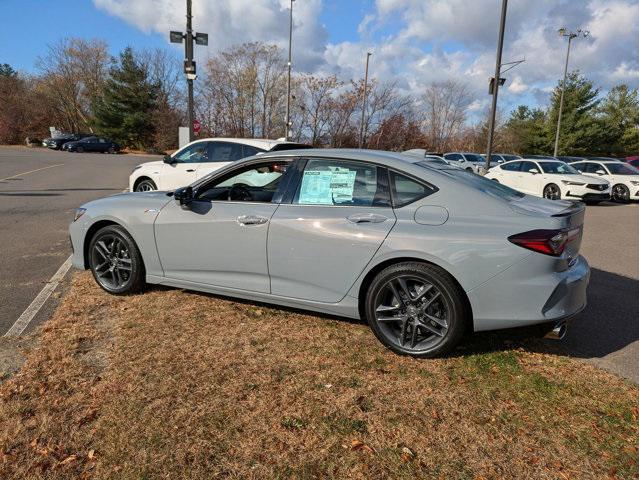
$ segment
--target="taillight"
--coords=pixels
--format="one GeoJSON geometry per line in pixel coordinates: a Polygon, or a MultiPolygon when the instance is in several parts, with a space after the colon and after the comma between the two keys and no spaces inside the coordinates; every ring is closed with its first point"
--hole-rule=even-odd
{"type": "Polygon", "coordinates": [[[581,234],[581,227],[562,230],[534,230],[510,236],[508,240],[513,243],[527,249],[551,256],[560,256],[563,252],[566,245],[581,234]]]}

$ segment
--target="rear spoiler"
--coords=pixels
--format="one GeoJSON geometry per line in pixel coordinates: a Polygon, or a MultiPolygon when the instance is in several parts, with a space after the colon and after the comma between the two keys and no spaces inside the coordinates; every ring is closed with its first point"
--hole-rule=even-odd
{"type": "Polygon", "coordinates": [[[578,201],[574,201],[570,206],[563,210],[557,213],[552,215],[552,217],[566,217],[574,215],[578,213],[582,213],[585,209],[585,203],[578,201]]]}

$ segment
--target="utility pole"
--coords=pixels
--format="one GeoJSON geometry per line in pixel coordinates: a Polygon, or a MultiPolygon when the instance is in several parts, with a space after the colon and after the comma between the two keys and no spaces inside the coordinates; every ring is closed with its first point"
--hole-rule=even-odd
{"type": "Polygon", "coordinates": [[[577,30],[576,32],[571,32],[563,27],[558,30],[560,37],[568,37],[568,42],[562,86],[558,116],[553,156],[557,157],[558,153],[559,140],[560,134],[561,120],[563,109],[564,98],[567,76],[570,51],[572,39],[581,35],[585,38],[589,35],[588,31],[577,30]]]}
{"type": "Polygon", "coordinates": [[[284,138],[287,142],[289,139],[291,123],[290,117],[291,89],[291,80],[292,58],[292,42],[293,20],[293,2],[296,0],[290,0],[290,10],[289,33],[288,63],[287,95],[286,112],[286,122],[284,138]]]}
{"type": "Polygon", "coordinates": [[[372,53],[367,51],[366,61],[365,74],[365,79],[363,91],[363,98],[362,107],[361,120],[359,140],[359,148],[362,149],[364,142],[364,135],[365,117],[367,98],[368,73],[369,69],[369,60],[372,53]]]}
{"type": "Polygon", "coordinates": [[[492,101],[489,119],[488,132],[488,140],[486,160],[484,169],[484,173],[487,172],[490,167],[492,153],[494,132],[498,93],[499,87],[501,83],[501,69],[503,45],[507,8],[507,0],[502,0],[502,4],[500,24],[494,77],[492,81],[492,101]]]}
{"type": "Polygon", "coordinates": [[[196,63],[193,58],[193,46],[194,40],[197,45],[208,45],[208,34],[202,33],[193,34],[192,25],[192,0],[186,0],[186,34],[179,31],[170,31],[170,43],[182,43],[185,39],[185,49],[184,72],[186,74],[188,93],[188,114],[189,142],[193,141],[194,137],[194,112],[193,81],[197,78],[196,69],[196,63]]]}

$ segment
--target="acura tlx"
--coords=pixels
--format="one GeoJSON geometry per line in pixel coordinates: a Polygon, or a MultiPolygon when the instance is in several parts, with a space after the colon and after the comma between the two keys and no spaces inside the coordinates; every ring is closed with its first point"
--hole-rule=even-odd
{"type": "Polygon", "coordinates": [[[579,253],[584,217],[583,203],[534,197],[450,165],[429,162],[419,157],[377,151],[313,149],[264,153],[238,161],[177,190],[120,194],[89,202],[77,210],[70,229],[75,267],[91,270],[98,285],[114,295],[141,291],[145,284],[159,284],[367,320],[375,336],[392,351],[421,358],[442,355],[457,346],[465,332],[543,324],[560,337],[566,331],[566,321],[585,308],[589,266],[579,253]]]}

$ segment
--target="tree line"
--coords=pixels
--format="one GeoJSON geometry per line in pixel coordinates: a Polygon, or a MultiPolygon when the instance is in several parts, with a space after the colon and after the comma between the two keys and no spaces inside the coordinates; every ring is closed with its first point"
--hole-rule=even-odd
{"type": "MultiPolygon", "coordinates": [[[[36,74],[24,75],[5,64],[0,67],[0,143],[21,143],[26,136],[46,136],[50,125],[68,132],[94,132],[111,138],[129,148],[160,152],[177,148],[177,129],[187,121],[182,64],[174,52],[162,49],[144,50],[125,49],[114,59],[108,53],[108,46],[102,41],[70,38],[48,47],[48,52],[36,61],[36,74]]],[[[395,82],[383,82],[374,78],[368,82],[366,109],[362,112],[364,79],[343,80],[334,75],[315,75],[299,73],[292,78],[290,139],[323,147],[357,147],[363,119],[364,147],[387,150],[418,148],[441,152],[454,150],[485,151],[487,136],[487,120],[470,122],[471,97],[467,83],[453,80],[432,83],[419,95],[405,93],[395,82]]],[[[232,47],[208,59],[200,69],[196,86],[195,105],[196,117],[202,124],[201,136],[278,138],[285,135],[286,86],[287,71],[284,53],[277,46],[254,42],[232,47]]],[[[592,82],[577,71],[567,77],[559,152],[568,155],[626,155],[639,152],[639,96],[637,90],[624,85],[615,86],[604,97],[592,82]]],[[[494,150],[524,154],[552,154],[561,86],[559,82],[550,93],[548,108],[517,107],[506,117],[499,111],[494,150]]]]}

